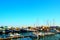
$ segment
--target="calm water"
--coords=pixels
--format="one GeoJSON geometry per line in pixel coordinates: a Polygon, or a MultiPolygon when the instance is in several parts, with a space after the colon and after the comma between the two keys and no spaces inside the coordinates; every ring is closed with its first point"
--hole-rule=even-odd
{"type": "MultiPolygon", "coordinates": [[[[32,38],[34,37],[28,38],[24,38],[12,39],[13,40],[60,40],[60,34],[55,34],[55,35],[42,37],[38,38],[32,38]]],[[[9,35],[2,34],[4,35],[0,35],[0,38],[5,38],[9,36],[9,35]]],[[[25,36],[27,35],[31,35],[32,36],[34,34],[30,33],[20,33],[25,36]]]]}

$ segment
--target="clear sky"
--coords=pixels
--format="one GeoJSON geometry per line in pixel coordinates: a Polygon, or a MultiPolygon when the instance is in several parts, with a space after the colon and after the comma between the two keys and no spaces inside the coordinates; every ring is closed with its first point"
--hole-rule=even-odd
{"type": "Polygon", "coordinates": [[[51,24],[53,23],[53,18],[55,20],[55,24],[58,25],[60,24],[60,0],[0,0],[0,25],[4,25],[11,26],[9,25],[16,26],[29,25],[39,24],[40,25],[46,25],[47,23],[47,21],[48,19],[51,24]]]}

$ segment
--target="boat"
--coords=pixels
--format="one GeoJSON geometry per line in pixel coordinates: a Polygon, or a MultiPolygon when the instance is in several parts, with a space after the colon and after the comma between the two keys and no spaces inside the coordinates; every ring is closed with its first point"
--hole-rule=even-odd
{"type": "Polygon", "coordinates": [[[11,34],[13,33],[10,33],[10,37],[16,37],[21,35],[17,33],[11,34]]]}
{"type": "Polygon", "coordinates": [[[13,37],[14,35],[10,33],[10,37],[13,37]]]}
{"type": "Polygon", "coordinates": [[[28,31],[24,29],[20,29],[20,32],[23,33],[27,32],[28,31]]]}
{"type": "Polygon", "coordinates": [[[3,33],[0,29],[0,34],[4,34],[3,33]]]}
{"type": "Polygon", "coordinates": [[[12,33],[20,33],[20,30],[12,30],[12,33]]]}
{"type": "Polygon", "coordinates": [[[46,32],[45,33],[39,32],[33,32],[34,35],[38,37],[47,36],[54,35],[56,33],[46,32]]]}
{"type": "Polygon", "coordinates": [[[8,34],[12,32],[12,30],[5,30],[5,34],[8,34]]]}
{"type": "Polygon", "coordinates": [[[56,33],[60,34],[60,31],[58,30],[56,30],[56,33]]]}

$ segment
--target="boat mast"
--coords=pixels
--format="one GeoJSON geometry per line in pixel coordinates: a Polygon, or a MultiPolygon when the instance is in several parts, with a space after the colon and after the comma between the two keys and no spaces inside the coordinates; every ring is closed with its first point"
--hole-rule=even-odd
{"type": "Polygon", "coordinates": [[[47,19],[47,26],[49,26],[49,21],[47,19]]]}
{"type": "Polygon", "coordinates": [[[37,18],[36,22],[36,26],[39,26],[39,18],[37,18]]]}
{"type": "Polygon", "coordinates": [[[55,19],[53,19],[53,26],[55,26],[55,19]]]}

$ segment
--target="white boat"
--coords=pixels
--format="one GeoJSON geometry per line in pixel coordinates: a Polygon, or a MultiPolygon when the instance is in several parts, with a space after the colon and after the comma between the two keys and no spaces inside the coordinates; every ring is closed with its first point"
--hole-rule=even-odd
{"type": "Polygon", "coordinates": [[[38,37],[39,36],[41,36],[52,35],[56,33],[52,33],[50,32],[45,33],[39,32],[41,33],[37,32],[32,33],[38,37]]]}
{"type": "Polygon", "coordinates": [[[13,37],[15,35],[11,34],[10,33],[10,37],[13,37]]]}
{"type": "Polygon", "coordinates": [[[21,35],[17,33],[13,34],[16,36],[20,36],[21,35]]]}
{"type": "Polygon", "coordinates": [[[15,34],[10,33],[10,37],[20,36],[21,35],[17,33],[13,33],[15,34]]]}

